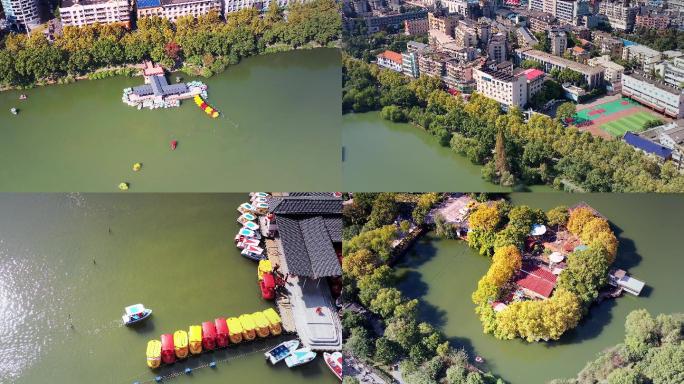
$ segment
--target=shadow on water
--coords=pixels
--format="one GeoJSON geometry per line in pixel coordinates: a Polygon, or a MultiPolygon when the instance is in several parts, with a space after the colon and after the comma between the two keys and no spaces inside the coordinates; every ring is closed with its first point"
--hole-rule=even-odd
{"type": "Polygon", "coordinates": [[[140,323],[137,323],[127,326],[126,327],[140,334],[149,334],[154,332],[155,328],[153,319],[150,318],[140,323]]]}
{"type": "Polygon", "coordinates": [[[638,253],[635,242],[631,238],[621,237],[622,229],[615,225],[611,225],[612,228],[619,242],[618,253],[614,265],[623,269],[628,270],[640,264],[642,260],[642,256],[638,253]]]}
{"type": "Polygon", "coordinates": [[[593,339],[597,337],[603,332],[604,328],[610,324],[613,319],[612,309],[617,305],[617,299],[608,299],[599,304],[596,304],[592,306],[576,328],[563,335],[559,341],[546,343],[545,345],[550,348],[561,346],[581,343],[585,341],[593,339]]]}

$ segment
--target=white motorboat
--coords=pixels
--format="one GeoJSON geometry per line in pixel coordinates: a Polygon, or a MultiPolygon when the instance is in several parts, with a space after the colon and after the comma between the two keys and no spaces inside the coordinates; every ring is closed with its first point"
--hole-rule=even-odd
{"type": "Polygon", "coordinates": [[[124,325],[131,325],[142,321],[148,318],[152,314],[152,310],[145,308],[143,304],[135,304],[125,308],[125,312],[122,318],[124,325]]]}
{"type": "Polygon", "coordinates": [[[266,359],[270,361],[271,364],[275,364],[283,360],[291,354],[295,350],[299,347],[300,343],[299,340],[289,340],[277,345],[277,346],[270,350],[264,353],[266,359]]]}
{"type": "Polygon", "coordinates": [[[294,351],[288,356],[285,359],[286,365],[290,368],[305,364],[314,360],[317,355],[315,351],[314,353],[310,348],[302,348],[294,351]]]}
{"type": "Polygon", "coordinates": [[[246,228],[253,231],[257,231],[259,229],[259,225],[252,221],[245,221],[247,222],[243,223],[243,228],[246,228]]]}

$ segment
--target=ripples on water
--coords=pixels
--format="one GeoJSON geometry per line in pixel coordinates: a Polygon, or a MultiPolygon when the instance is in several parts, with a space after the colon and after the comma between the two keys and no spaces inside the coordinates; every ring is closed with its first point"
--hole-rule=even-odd
{"type": "Polygon", "coordinates": [[[69,326],[63,315],[64,298],[69,297],[62,292],[57,292],[54,283],[58,277],[54,269],[49,266],[42,257],[31,254],[28,250],[20,251],[11,249],[4,239],[0,240],[0,382],[7,382],[19,377],[23,371],[38,361],[48,348],[53,347],[59,334],[65,334],[69,326]]]}

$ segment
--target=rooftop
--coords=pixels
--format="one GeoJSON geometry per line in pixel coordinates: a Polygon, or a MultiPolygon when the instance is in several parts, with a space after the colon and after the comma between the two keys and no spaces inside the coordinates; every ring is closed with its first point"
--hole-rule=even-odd
{"type": "Polygon", "coordinates": [[[149,8],[160,7],[161,5],[161,1],[159,0],[137,0],[136,2],[137,8],[149,8]]]}
{"type": "Polygon", "coordinates": [[[61,8],[67,8],[75,5],[88,6],[88,5],[103,4],[110,2],[115,3],[113,2],[118,2],[121,0],[63,0],[61,4],[61,8]]]}
{"type": "Polygon", "coordinates": [[[385,50],[385,51],[377,55],[379,59],[380,58],[384,58],[391,61],[398,63],[402,63],[402,55],[399,53],[393,51],[387,50],[385,50]]]}
{"type": "Polygon", "coordinates": [[[555,287],[557,276],[547,269],[541,266],[523,265],[519,272],[518,276],[514,282],[521,287],[522,287],[538,294],[543,297],[548,298],[555,287]]]}
{"type": "Polygon", "coordinates": [[[666,147],[642,137],[629,131],[624,134],[623,139],[626,143],[647,153],[653,154],[661,158],[666,159],[670,158],[672,155],[672,150],[666,147]]]}
{"type": "Polygon", "coordinates": [[[554,65],[569,69],[588,75],[594,75],[603,72],[603,68],[593,67],[570,60],[541,51],[532,49],[517,49],[516,52],[536,58],[554,65]]]}
{"type": "Polygon", "coordinates": [[[492,77],[497,80],[505,82],[513,82],[517,80],[517,76],[512,75],[510,72],[501,70],[492,70],[484,67],[479,69],[478,70],[492,77]]]}
{"type": "Polygon", "coordinates": [[[541,76],[544,76],[545,74],[544,72],[538,69],[534,68],[530,68],[521,72],[521,74],[525,75],[528,81],[532,81],[536,79],[541,76]]]}
{"type": "Polygon", "coordinates": [[[316,194],[297,194],[292,196],[274,197],[269,200],[270,211],[275,214],[284,256],[289,272],[295,276],[316,278],[332,276],[341,276],[342,272],[338,256],[335,247],[335,243],[342,243],[342,200],[331,195],[323,196],[316,194]]]}
{"type": "Polygon", "coordinates": [[[662,90],[668,92],[672,94],[679,95],[682,91],[681,89],[670,84],[657,80],[654,78],[643,73],[635,71],[632,71],[623,75],[626,77],[631,77],[635,79],[640,81],[645,82],[662,90]]]}

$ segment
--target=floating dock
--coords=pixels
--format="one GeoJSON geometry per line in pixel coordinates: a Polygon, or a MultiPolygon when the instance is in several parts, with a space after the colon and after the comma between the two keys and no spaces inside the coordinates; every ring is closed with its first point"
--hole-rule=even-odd
{"type": "Polygon", "coordinates": [[[181,100],[188,99],[198,96],[207,98],[207,86],[203,83],[199,81],[194,81],[186,83],[173,84],[169,84],[165,76],[163,68],[148,61],[145,61],[143,69],[143,75],[145,84],[123,90],[122,101],[128,105],[140,109],[145,108],[150,109],[179,107],[181,100]]]}

